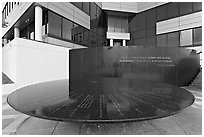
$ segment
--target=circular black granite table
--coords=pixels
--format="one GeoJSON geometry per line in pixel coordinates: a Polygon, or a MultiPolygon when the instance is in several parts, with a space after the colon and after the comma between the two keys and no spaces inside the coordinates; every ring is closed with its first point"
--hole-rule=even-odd
{"type": "Polygon", "coordinates": [[[99,79],[95,79],[73,80],[72,81],[64,80],[52,81],[28,86],[17,90],[10,94],[7,99],[8,103],[16,110],[35,117],[59,121],[76,122],[115,122],[138,121],[160,118],[172,115],[178,113],[189,106],[194,102],[194,98],[193,94],[181,88],[172,85],[161,83],[157,83],[150,81],[140,81],[131,79],[109,78],[103,78],[99,79]]]}

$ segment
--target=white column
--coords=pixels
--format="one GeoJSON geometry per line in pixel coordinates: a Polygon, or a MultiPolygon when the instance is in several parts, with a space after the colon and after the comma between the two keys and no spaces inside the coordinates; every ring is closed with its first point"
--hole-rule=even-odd
{"type": "Polygon", "coordinates": [[[8,42],[7,38],[4,38],[3,41],[4,47],[8,42]]]}
{"type": "Polygon", "coordinates": [[[113,39],[110,39],[110,46],[113,46],[113,39]]]}
{"type": "Polygon", "coordinates": [[[123,46],[126,46],[126,40],[123,39],[123,46]]]}
{"type": "Polygon", "coordinates": [[[40,6],[36,6],[35,9],[35,40],[42,41],[42,8],[40,6]]]}
{"type": "Polygon", "coordinates": [[[20,29],[16,27],[14,29],[14,38],[17,38],[18,37],[19,39],[20,35],[20,29]]]}

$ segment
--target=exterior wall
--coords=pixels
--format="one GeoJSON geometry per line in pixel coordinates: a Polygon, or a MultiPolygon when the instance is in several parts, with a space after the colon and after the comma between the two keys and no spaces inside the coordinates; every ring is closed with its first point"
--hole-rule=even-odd
{"type": "Polygon", "coordinates": [[[163,4],[167,2],[102,2],[102,9],[108,10],[119,11],[128,12],[137,13],[150,9],[163,4]]]}
{"type": "Polygon", "coordinates": [[[167,3],[165,2],[138,2],[137,6],[138,4],[138,12],[140,12],[153,8],[161,5],[167,3]]]}
{"type": "MultiPolygon", "coordinates": [[[[171,2],[166,4],[158,3],[163,5],[161,5],[144,11],[139,13],[132,17],[129,21],[129,25],[130,39],[127,43],[127,45],[147,46],[168,47],[192,47],[195,49],[199,49],[195,47],[202,46],[202,31],[201,33],[202,27],[202,2],[171,2]]],[[[138,3],[138,8],[143,4],[143,10],[145,6],[150,8],[152,3],[138,3]]]]}
{"type": "Polygon", "coordinates": [[[17,52],[16,41],[13,41],[9,43],[4,47],[2,49],[2,72],[4,72],[15,84],[16,80],[16,73],[17,57],[17,52]]]}
{"type": "Polygon", "coordinates": [[[110,39],[119,39],[130,40],[130,33],[125,33],[111,32],[107,32],[107,38],[110,39]]]}
{"type": "Polygon", "coordinates": [[[138,7],[137,9],[138,4],[135,2],[102,2],[102,9],[109,10],[119,11],[128,12],[137,13],[138,11],[138,7]]]}
{"type": "Polygon", "coordinates": [[[159,22],[157,22],[156,26],[157,30],[157,34],[160,34],[170,32],[181,30],[185,29],[198,27],[202,26],[202,12],[197,12],[195,13],[194,13],[183,16],[178,17],[163,21],[159,22]]]}
{"type": "Polygon", "coordinates": [[[70,3],[68,2],[39,2],[39,4],[40,4],[46,8],[51,10],[72,21],[77,23],[82,26],[83,26],[88,29],[90,29],[90,16],[89,16],[79,9],[70,3]]]}
{"type": "MultiPolygon", "coordinates": [[[[63,14],[57,14],[56,12],[50,11],[47,12],[48,16],[47,27],[47,33],[49,37],[53,37],[55,39],[59,39],[60,41],[64,40],[66,43],[66,41],[78,44],[89,47],[101,46],[106,44],[106,17],[104,11],[93,2],[87,4],[90,6],[86,8],[86,12],[87,10],[91,12],[90,16],[85,12],[85,9],[83,9],[84,11],[80,11],[90,17],[90,21],[89,22],[91,25],[89,30],[85,27],[76,23],[76,22],[70,20],[65,16],[60,16],[63,14]]],[[[73,6],[79,10],[76,6],[80,7],[80,6],[76,4],[77,2],[75,3],[71,3],[76,5],[75,6],[73,6]]],[[[82,7],[82,2],[80,2],[82,7]]],[[[58,45],[60,44],[56,43],[54,43],[58,45]]]]}
{"type": "MultiPolygon", "coordinates": [[[[64,79],[68,79],[69,77],[69,52],[70,48],[61,47],[53,45],[40,42],[18,38],[15,38],[11,43],[11,47],[13,47],[8,50],[13,50],[14,48],[14,51],[7,51],[3,50],[3,55],[7,54],[7,56],[3,58],[3,72],[8,75],[8,77],[12,79],[16,79],[15,82],[17,88],[23,87],[32,84],[48,81],[64,79]],[[14,56],[16,53],[15,60],[11,61],[10,61],[14,56]],[[15,63],[13,64],[11,66],[11,63],[15,63]],[[9,61],[8,63],[8,59],[10,59],[9,61]],[[15,53],[14,55],[12,54],[15,53]]],[[[5,48],[10,45],[7,45],[3,48],[5,48]]]]}
{"type": "Polygon", "coordinates": [[[45,42],[50,43],[61,46],[62,47],[66,47],[71,49],[86,48],[87,48],[87,47],[82,46],[78,44],[73,43],[58,39],[50,37],[48,37],[44,39],[45,42]]]}
{"type": "Polygon", "coordinates": [[[94,2],[101,8],[102,8],[102,2],[94,2]]]}
{"type": "Polygon", "coordinates": [[[4,36],[7,32],[14,24],[24,13],[32,4],[32,2],[21,2],[20,5],[14,7],[14,8],[8,16],[5,21],[8,22],[8,27],[6,28],[2,28],[2,36],[4,36]]]}

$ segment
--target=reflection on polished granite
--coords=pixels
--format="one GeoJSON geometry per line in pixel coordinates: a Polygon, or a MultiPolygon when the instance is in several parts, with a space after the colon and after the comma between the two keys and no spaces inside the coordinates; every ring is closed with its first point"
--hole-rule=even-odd
{"type": "Polygon", "coordinates": [[[177,113],[191,105],[194,101],[194,96],[189,92],[184,89],[172,85],[161,83],[157,83],[150,81],[140,81],[128,79],[112,78],[103,78],[99,79],[72,80],[70,83],[68,80],[61,80],[42,83],[28,86],[17,90],[8,96],[7,101],[13,108],[23,113],[40,118],[62,121],[87,122],[111,122],[134,121],[138,121],[159,118],[172,115],[177,113]]]}

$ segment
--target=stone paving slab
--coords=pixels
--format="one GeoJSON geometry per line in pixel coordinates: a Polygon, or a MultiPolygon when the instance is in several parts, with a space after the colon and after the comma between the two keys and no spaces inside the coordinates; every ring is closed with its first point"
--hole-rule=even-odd
{"type": "Polygon", "coordinates": [[[53,129],[53,131],[55,127],[58,122],[56,121],[46,120],[33,117],[30,117],[28,120],[23,123],[16,133],[17,134],[25,132],[26,134],[26,132],[30,132],[34,130],[38,130],[43,131],[44,128],[44,130],[53,129]]]}
{"type": "Polygon", "coordinates": [[[6,119],[2,120],[2,130],[10,124],[16,119],[12,118],[10,119],[6,119]]]}
{"type": "Polygon", "coordinates": [[[25,131],[20,131],[16,132],[15,136],[16,135],[51,135],[54,129],[52,128],[45,128],[41,129],[37,129],[25,131]]]}
{"type": "Polygon", "coordinates": [[[55,135],[79,135],[80,133],[80,128],[81,124],[79,123],[64,122],[59,122],[56,128],[53,133],[55,135]]]}
{"type": "Polygon", "coordinates": [[[202,127],[200,126],[196,123],[191,122],[191,120],[187,118],[183,117],[174,117],[175,121],[181,126],[188,136],[189,135],[201,135],[202,133],[202,127]]]}
{"type": "Polygon", "coordinates": [[[148,121],[153,125],[161,132],[166,135],[183,135],[187,134],[185,132],[172,117],[166,117],[168,118],[164,118],[148,121]]]}

